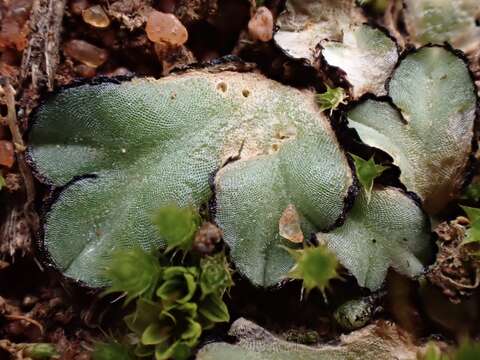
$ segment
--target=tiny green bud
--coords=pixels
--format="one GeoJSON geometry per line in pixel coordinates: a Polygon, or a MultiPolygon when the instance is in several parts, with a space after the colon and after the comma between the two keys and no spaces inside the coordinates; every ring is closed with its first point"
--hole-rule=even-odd
{"type": "Polygon", "coordinates": [[[200,281],[200,285],[202,292],[202,299],[209,294],[215,293],[221,295],[233,285],[233,281],[226,257],[223,253],[220,253],[215,255],[206,257],[201,260],[200,266],[201,270],[200,281]]]}
{"type": "Polygon", "coordinates": [[[388,167],[381,165],[377,165],[372,156],[369,160],[365,160],[357,155],[350,154],[354,160],[356,171],[357,176],[360,183],[361,184],[366,196],[367,202],[368,204],[370,202],[371,194],[373,188],[374,180],[382,174],[388,167]]]}
{"type": "Polygon", "coordinates": [[[142,296],[148,298],[152,298],[157,284],[161,274],[161,268],[158,260],[156,256],[150,254],[139,248],[125,250],[119,250],[113,253],[112,258],[105,272],[105,276],[111,283],[111,287],[102,294],[104,295],[115,292],[124,292],[127,296],[125,302],[127,304],[134,299],[142,296]]]}
{"type": "Polygon", "coordinates": [[[197,211],[191,208],[182,208],[176,205],[169,205],[159,209],[152,220],[157,229],[160,236],[167,244],[167,252],[175,248],[179,249],[185,252],[190,250],[193,244],[195,234],[200,225],[201,219],[197,211]]]}
{"type": "Polygon", "coordinates": [[[335,278],[339,278],[337,271],[339,263],[334,253],[329,250],[324,244],[316,247],[310,246],[300,250],[296,250],[285,248],[297,262],[288,274],[288,278],[303,280],[303,287],[308,292],[317,287],[323,294],[330,281],[335,278]]]}
{"type": "Polygon", "coordinates": [[[321,111],[330,110],[330,114],[331,113],[341,105],[339,104],[345,104],[346,95],[344,89],[340,87],[335,88],[331,88],[326,84],[327,91],[323,93],[316,95],[316,100],[319,107],[321,111]]]}

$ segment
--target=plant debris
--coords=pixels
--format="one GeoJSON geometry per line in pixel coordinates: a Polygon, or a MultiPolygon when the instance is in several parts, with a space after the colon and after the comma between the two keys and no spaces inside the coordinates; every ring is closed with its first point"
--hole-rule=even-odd
{"type": "Polygon", "coordinates": [[[475,244],[463,246],[467,229],[469,222],[465,217],[459,217],[454,220],[441,223],[434,229],[438,237],[437,244],[439,250],[436,257],[435,263],[430,266],[426,275],[429,281],[441,289],[444,295],[450,299],[453,303],[460,303],[462,299],[473,294],[480,284],[480,260],[477,254],[478,250],[475,244]]]}
{"type": "Polygon", "coordinates": [[[233,323],[229,333],[237,341],[233,344],[223,343],[211,343],[202,348],[197,355],[197,360],[222,360],[227,358],[249,360],[259,359],[268,360],[316,360],[367,359],[390,360],[394,358],[400,360],[410,360],[415,358],[421,347],[414,345],[413,340],[400,328],[391,323],[379,321],[347,335],[341,335],[339,345],[323,345],[312,347],[288,342],[280,339],[271,333],[246,319],[240,318],[233,323]]]}

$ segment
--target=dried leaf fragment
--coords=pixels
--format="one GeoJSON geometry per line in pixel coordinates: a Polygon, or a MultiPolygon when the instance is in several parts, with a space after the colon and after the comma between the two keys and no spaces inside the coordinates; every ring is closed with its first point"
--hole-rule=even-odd
{"type": "MultiPolygon", "coordinates": [[[[155,210],[172,203],[180,207],[197,209],[212,197],[211,175],[215,173],[216,222],[220,228],[239,272],[257,285],[270,286],[281,281],[293,264],[293,260],[279,245],[289,243],[279,235],[279,218],[288,204],[294,204],[299,214],[308,214],[304,227],[310,233],[331,226],[342,216],[353,181],[352,171],[327,118],[317,110],[314,92],[295,89],[253,73],[195,71],[158,79],[134,79],[130,81],[79,86],[58,93],[38,110],[30,136],[28,154],[42,180],[50,184],[63,187],[44,219],[44,245],[55,265],[68,277],[83,281],[91,286],[103,286],[102,268],[111,256],[112,250],[139,246],[145,249],[166,248],[167,238],[156,232],[151,220],[155,210]],[[244,143],[239,160],[222,165],[232,154],[236,155],[244,143]]],[[[195,228],[188,238],[193,240],[195,228]]]]}
{"type": "Polygon", "coordinates": [[[300,221],[300,217],[296,209],[295,205],[289,204],[283,212],[280,218],[279,223],[279,235],[294,243],[302,243],[304,240],[304,235],[302,231],[300,221]]]}
{"type": "Polygon", "coordinates": [[[422,347],[414,345],[413,340],[405,331],[393,324],[383,321],[379,321],[346,335],[342,335],[338,345],[331,345],[309,346],[288,342],[277,337],[263,328],[241,317],[233,323],[228,334],[236,338],[236,342],[232,344],[219,342],[207,344],[198,352],[196,360],[223,360],[227,359],[234,360],[343,360],[348,359],[369,360],[373,359],[380,360],[410,360],[416,358],[416,354],[422,347]]]}
{"type": "Polygon", "coordinates": [[[369,146],[383,150],[393,158],[393,163],[401,169],[400,179],[409,191],[413,191],[421,197],[426,210],[430,213],[435,213],[443,209],[448,202],[457,196],[465,180],[465,175],[472,150],[472,141],[476,107],[476,97],[474,84],[466,64],[458,55],[440,46],[431,46],[422,48],[406,56],[396,68],[389,83],[389,94],[393,104],[383,99],[368,99],[355,106],[348,114],[350,126],[355,129],[363,142],[369,146]]]}
{"type": "Polygon", "coordinates": [[[355,0],[305,0],[301,1],[289,0],[286,3],[286,11],[279,16],[276,24],[280,28],[274,35],[274,39],[277,45],[289,56],[296,59],[305,59],[311,66],[315,61],[317,57],[317,47],[321,41],[325,39],[332,40],[341,40],[343,32],[350,28],[350,26],[361,23],[365,20],[360,7],[356,6],[355,0]]]}

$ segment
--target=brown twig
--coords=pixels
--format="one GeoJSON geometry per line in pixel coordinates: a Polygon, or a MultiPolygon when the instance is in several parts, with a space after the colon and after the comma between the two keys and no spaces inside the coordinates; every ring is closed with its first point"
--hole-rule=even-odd
{"type": "Polygon", "coordinates": [[[33,203],[35,198],[35,187],[33,177],[30,170],[27,165],[24,156],[24,152],[26,148],[17,120],[15,103],[15,90],[6,78],[6,84],[1,89],[3,90],[4,98],[7,108],[6,122],[12,135],[12,139],[14,144],[18,164],[25,186],[27,201],[24,208],[29,209],[33,203]]]}
{"type": "Polygon", "coordinates": [[[4,97],[7,108],[7,117],[6,115],[7,124],[11,132],[16,151],[17,152],[24,152],[25,148],[22,136],[19,128],[17,124],[15,104],[15,91],[7,79],[5,79],[6,83],[3,88],[4,97]]]}
{"type": "Polygon", "coordinates": [[[7,320],[20,321],[25,321],[34,325],[38,327],[42,336],[44,333],[44,329],[41,323],[38,322],[38,321],[23,315],[4,315],[7,320]]]}
{"type": "Polygon", "coordinates": [[[12,135],[12,140],[14,145],[17,162],[25,187],[25,191],[26,201],[23,207],[23,214],[32,232],[36,231],[38,227],[38,217],[36,213],[33,209],[33,205],[35,198],[35,185],[32,173],[26,162],[24,154],[26,148],[19,125],[17,118],[15,94],[16,94],[15,90],[7,77],[4,81],[3,86],[0,86],[0,94],[2,94],[4,102],[7,107],[7,114],[4,120],[5,120],[12,135]]]}

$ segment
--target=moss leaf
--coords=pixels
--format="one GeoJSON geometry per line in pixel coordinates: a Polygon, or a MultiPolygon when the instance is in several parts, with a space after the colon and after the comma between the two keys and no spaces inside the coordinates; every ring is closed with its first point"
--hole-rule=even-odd
{"type": "Polygon", "coordinates": [[[466,169],[471,151],[476,102],[473,82],[464,61],[451,52],[441,47],[425,47],[407,56],[396,69],[389,85],[389,94],[397,108],[385,101],[369,99],[359,104],[349,112],[348,116],[351,127],[355,129],[364,143],[387,152],[401,171],[400,179],[406,186],[409,191],[413,191],[421,197],[428,212],[435,213],[442,209],[450,200],[457,196],[464,181],[466,169]]]}
{"type": "Polygon", "coordinates": [[[359,196],[344,225],[328,233],[318,233],[317,236],[321,242],[325,242],[336,255],[339,260],[356,278],[359,284],[372,290],[378,290],[383,283],[389,267],[393,267],[397,271],[410,277],[420,274],[423,270],[423,262],[428,260],[431,250],[431,238],[428,220],[414,200],[398,189],[389,187],[381,189],[373,189],[370,202],[367,202],[364,194],[359,196]]]}
{"type": "Polygon", "coordinates": [[[221,296],[215,294],[211,294],[206,297],[199,305],[199,313],[209,322],[217,323],[218,322],[228,322],[230,318],[227,306],[222,300],[221,296]]]}
{"type": "Polygon", "coordinates": [[[222,168],[216,178],[218,197],[217,219],[224,228],[225,240],[233,249],[234,260],[242,262],[238,267],[256,284],[273,284],[292,266],[288,254],[277,255],[278,243],[278,217],[289,202],[309,216],[308,222],[322,228],[333,225],[344,211],[344,200],[353,181],[351,170],[326,117],[318,111],[313,92],[301,91],[251,73],[193,71],[157,80],[138,79],[118,84],[85,85],[64,90],[53,97],[37,110],[30,134],[28,154],[39,178],[45,183],[62,188],[45,216],[44,231],[44,246],[53,264],[67,276],[82,281],[91,286],[102,286],[108,283],[101,271],[115,249],[139,246],[146,250],[168,245],[150,221],[156,209],[173,204],[181,208],[198,208],[212,197],[210,181],[217,169],[222,168]],[[255,242],[254,248],[262,250],[250,253],[248,263],[238,255],[249,251],[249,242],[255,242]],[[272,181],[272,175],[281,182],[272,181]],[[241,157],[238,162],[229,161],[241,157]]]}
{"type": "Polygon", "coordinates": [[[480,28],[476,23],[476,19],[480,18],[480,7],[477,0],[405,0],[404,16],[406,25],[412,41],[418,45],[433,44],[442,44],[446,42],[468,53],[477,50],[480,45],[480,28]]]}
{"type": "Polygon", "coordinates": [[[462,244],[474,243],[475,242],[480,242],[480,209],[478,208],[469,207],[465,206],[461,206],[467,215],[470,221],[470,226],[467,230],[465,235],[465,239],[463,240],[462,244]]]}
{"type": "Polygon", "coordinates": [[[128,328],[136,334],[141,336],[147,327],[151,324],[153,320],[158,318],[163,308],[160,304],[152,301],[143,299],[138,299],[136,306],[136,310],[135,312],[124,317],[124,320],[128,328]]]}
{"type": "Polygon", "coordinates": [[[196,280],[198,276],[195,268],[189,268],[172,266],[165,269],[162,277],[164,282],[162,284],[157,290],[156,295],[167,303],[178,303],[183,304],[191,300],[197,288],[196,280]]]}
{"type": "Polygon", "coordinates": [[[339,68],[344,71],[346,80],[351,84],[353,98],[357,99],[366,93],[371,93],[378,96],[386,94],[385,83],[397,63],[398,55],[396,44],[386,35],[381,31],[366,25],[360,25],[344,31],[341,41],[333,41],[325,40],[321,42],[323,57],[328,64],[339,68]]]}
{"type": "Polygon", "coordinates": [[[321,229],[325,229],[335,223],[345,204],[339,201],[338,194],[346,194],[351,184],[352,178],[345,178],[344,169],[347,165],[345,158],[341,158],[334,152],[327,150],[326,145],[331,148],[324,139],[327,133],[319,129],[312,128],[310,133],[298,134],[296,140],[287,141],[277,152],[265,157],[231,163],[219,171],[215,180],[217,211],[216,221],[224,232],[224,238],[231,250],[231,256],[235,263],[238,271],[246,276],[256,285],[271,286],[283,279],[294,263],[293,258],[278,245],[292,246],[290,242],[279,235],[279,223],[284,209],[292,203],[297,210],[304,234],[310,234],[321,229]]]}

